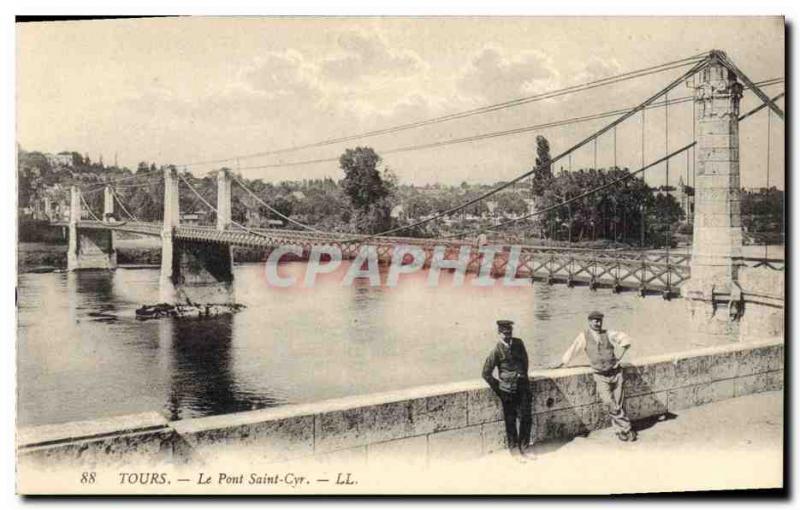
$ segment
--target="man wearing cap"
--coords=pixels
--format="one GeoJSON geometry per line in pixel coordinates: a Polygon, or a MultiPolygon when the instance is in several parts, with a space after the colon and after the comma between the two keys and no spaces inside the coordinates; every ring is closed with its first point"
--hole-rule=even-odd
{"type": "Polygon", "coordinates": [[[508,446],[512,455],[517,458],[528,456],[526,449],[530,441],[532,419],[531,412],[531,396],[528,375],[528,356],[523,341],[512,336],[513,330],[513,322],[509,320],[497,320],[499,340],[484,362],[482,376],[501,400],[505,424],[508,446]],[[493,376],[496,367],[498,376],[493,376]],[[519,430],[516,426],[519,418],[519,430]]]}
{"type": "Polygon", "coordinates": [[[561,362],[553,368],[559,368],[568,364],[579,351],[584,350],[588,357],[592,368],[598,394],[601,400],[608,408],[612,424],[619,439],[623,441],[635,441],[637,437],[632,428],[623,406],[623,372],[620,365],[622,358],[630,347],[630,338],[626,333],[615,331],[607,331],[602,328],[604,315],[600,312],[594,311],[588,315],[589,328],[579,334],[574,340],[563,356],[561,362]]]}

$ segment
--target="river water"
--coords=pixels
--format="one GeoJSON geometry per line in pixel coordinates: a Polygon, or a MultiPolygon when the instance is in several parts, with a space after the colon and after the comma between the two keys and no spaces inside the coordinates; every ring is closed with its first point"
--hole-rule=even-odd
{"type": "MultiPolygon", "coordinates": [[[[330,274],[314,288],[275,289],[267,285],[261,264],[240,264],[234,269],[236,298],[248,308],[231,318],[136,321],[133,313],[138,306],[158,301],[158,270],[121,268],[113,272],[91,271],[72,273],[20,274],[18,282],[18,425],[23,426],[79,420],[158,410],[172,419],[195,417],[431,384],[479,378],[483,360],[496,341],[495,320],[505,318],[516,321],[515,335],[526,341],[532,368],[552,365],[586,323],[586,314],[595,308],[606,312],[606,328],[627,331],[633,338],[632,358],[689,349],[732,340],[687,334],[685,304],[679,299],[668,302],[657,296],[642,298],[631,292],[615,295],[605,288],[592,293],[587,288],[537,283],[516,287],[479,288],[453,285],[450,274],[443,274],[440,286],[428,287],[425,274],[403,275],[398,286],[340,285],[342,271],[330,274]]],[[[304,263],[287,263],[280,272],[302,276],[304,263]]],[[[572,364],[586,363],[578,357],[572,364]]]]}

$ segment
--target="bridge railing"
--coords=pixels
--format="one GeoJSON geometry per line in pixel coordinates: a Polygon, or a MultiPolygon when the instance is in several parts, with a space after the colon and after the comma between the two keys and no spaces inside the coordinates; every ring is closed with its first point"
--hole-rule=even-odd
{"type": "MultiPolygon", "coordinates": [[[[343,244],[358,245],[358,239],[364,239],[366,244],[386,247],[402,244],[418,246],[429,250],[436,246],[455,248],[465,246],[476,247],[476,242],[445,240],[432,238],[390,237],[374,237],[334,232],[314,232],[295,230],[261,228],[245,229],[234,227],[221,231],[209,226],[193,225],[181,225],[174,230],[179,239],[224,243],[252,247],[271,247],[295,243],[305,247],[315,244],[322,244],[342,246],[343,244]]],[[[688,268],[692,256],[686,252],[669,252],[662,250],[600,249],[570,247],[559,247],[524,244],[519,246],[522,256],[539,258],[552,256],[561,260],[568,258],[578,264],[608,264],[629,262],[636,263],[646,262],[654,268],[669,267],[688,268]]],[[[81,221],[79,227],[93,229],[110,229],[155,236],[161,234],[162,224],[154,222],[115,222],[81,221]]],[[[754,267],[765,266],[770,269],[785,270],[785,260],[780,258],[740,257],[736,261],[743,266],[754,267]]],[[[500,253],[509,252],[511,245],[500,246],[500,253]]],[[[53,222],[54,225],[68,225],[64,222],[53,222]]]]}

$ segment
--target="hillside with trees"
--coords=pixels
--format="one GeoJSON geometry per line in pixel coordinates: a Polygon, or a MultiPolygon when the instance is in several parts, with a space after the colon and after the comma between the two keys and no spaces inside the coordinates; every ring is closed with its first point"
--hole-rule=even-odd
{"type": "MultiPolygon", "coordinates": [[[[674,241],[678,232],[691,232],[684,210],[669,190],[652,188],[626,168],[586,169],[553,173],[549,142],[542,136],[536,136],[531,177],[451,215],[399,233],[408,236],[429,237],[462,234],[473,239],[479,231],[504,222],[504,228],[489,232],[489,237],[504,242],[613,243],[634,246],[658,247],[674,241]],[[589,190],[617,181],[622,181],[585,197],[574,200],[589,190]]],[[[339,159],[338,178],[272,182],[237,176],[260,198],[261,202],[234,184],[232,196],[232,215],[235,222],[254,227],[300,228],[284,219],[287,217],[320,230],[372,234],[423,220],[481,196],[503,183],[416,186],[399,182],[395,174],[383,165],[380,155],[368,146],[345,150],[339,159]]],[[[111,181],[121,202],[140,221],[161,221],[163,205],[163,166],[141,161],[134,170],[91,160],[88,155],[66,152],[54,155],[18,150],[18,202],[20,219],[28,218],[47,195],[52,203],[69,203],[69,186],[79,185],[89,206],[99,217],[103,203],[103,183],[111,181]]],[[[783,228],[784,191],[773,189],[742,192],[742,222],[752,241],[779,236],[783,228]]],[[[181,211],[202,224],[215,224],[215,212],[181,182],[180,189],[181,211]]],[[[217,178],[214,171],[198,177],[181,169],[182,174],[209,204],[216,205],[217,178]]],[[[128,219],[117,207],[116,219],[128,219]]]]}

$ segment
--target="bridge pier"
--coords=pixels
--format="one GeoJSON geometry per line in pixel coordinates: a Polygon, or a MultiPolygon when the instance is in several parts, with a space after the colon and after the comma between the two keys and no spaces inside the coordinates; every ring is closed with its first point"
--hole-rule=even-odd
{"type": "MultiPolygon", "coordinates": [[[[167,303],[234,303],[233,280],[233,264],[232,247],[225,243],[217,243],[176,238],[174,229],[180,225],[180,212],[178,178],[176,170],[168,167],[165,172],[164,221],[161,234],[162,242],[162,253],[160,287],[161,301],[167,303]]],[[[224,169],[218,178],[218,207],[217,230],[224,230],[230,223],[230,176],[224,169]]]]}
{"type": "Polygon", "coordinates": [[[67,267],[68,271],[87,269],[115,269],[117,265],[117,255],[114,246],[114,238],[112,230],[90,229],[77,228],[81,218],[81,203],[80,192],[76,186],[72,186],[70,192],[70,211],[68,233],[67,267]]]}
{"type": "Polygon", "coordinates": [[[742,236],[740,204],[739,132],[738,127],[739,105],[742,89],[734,74],[717,60],[699,73],[694,94],[696,116],[695,121],[697,137],[696,153],[695,207],[691,267],[691,278],[680,290],[687,302],[692,324],[696,330],[714,334],[738,335],[743,306],[742,290],[739,284],[739,271],[742,258],[742,236]]]}

